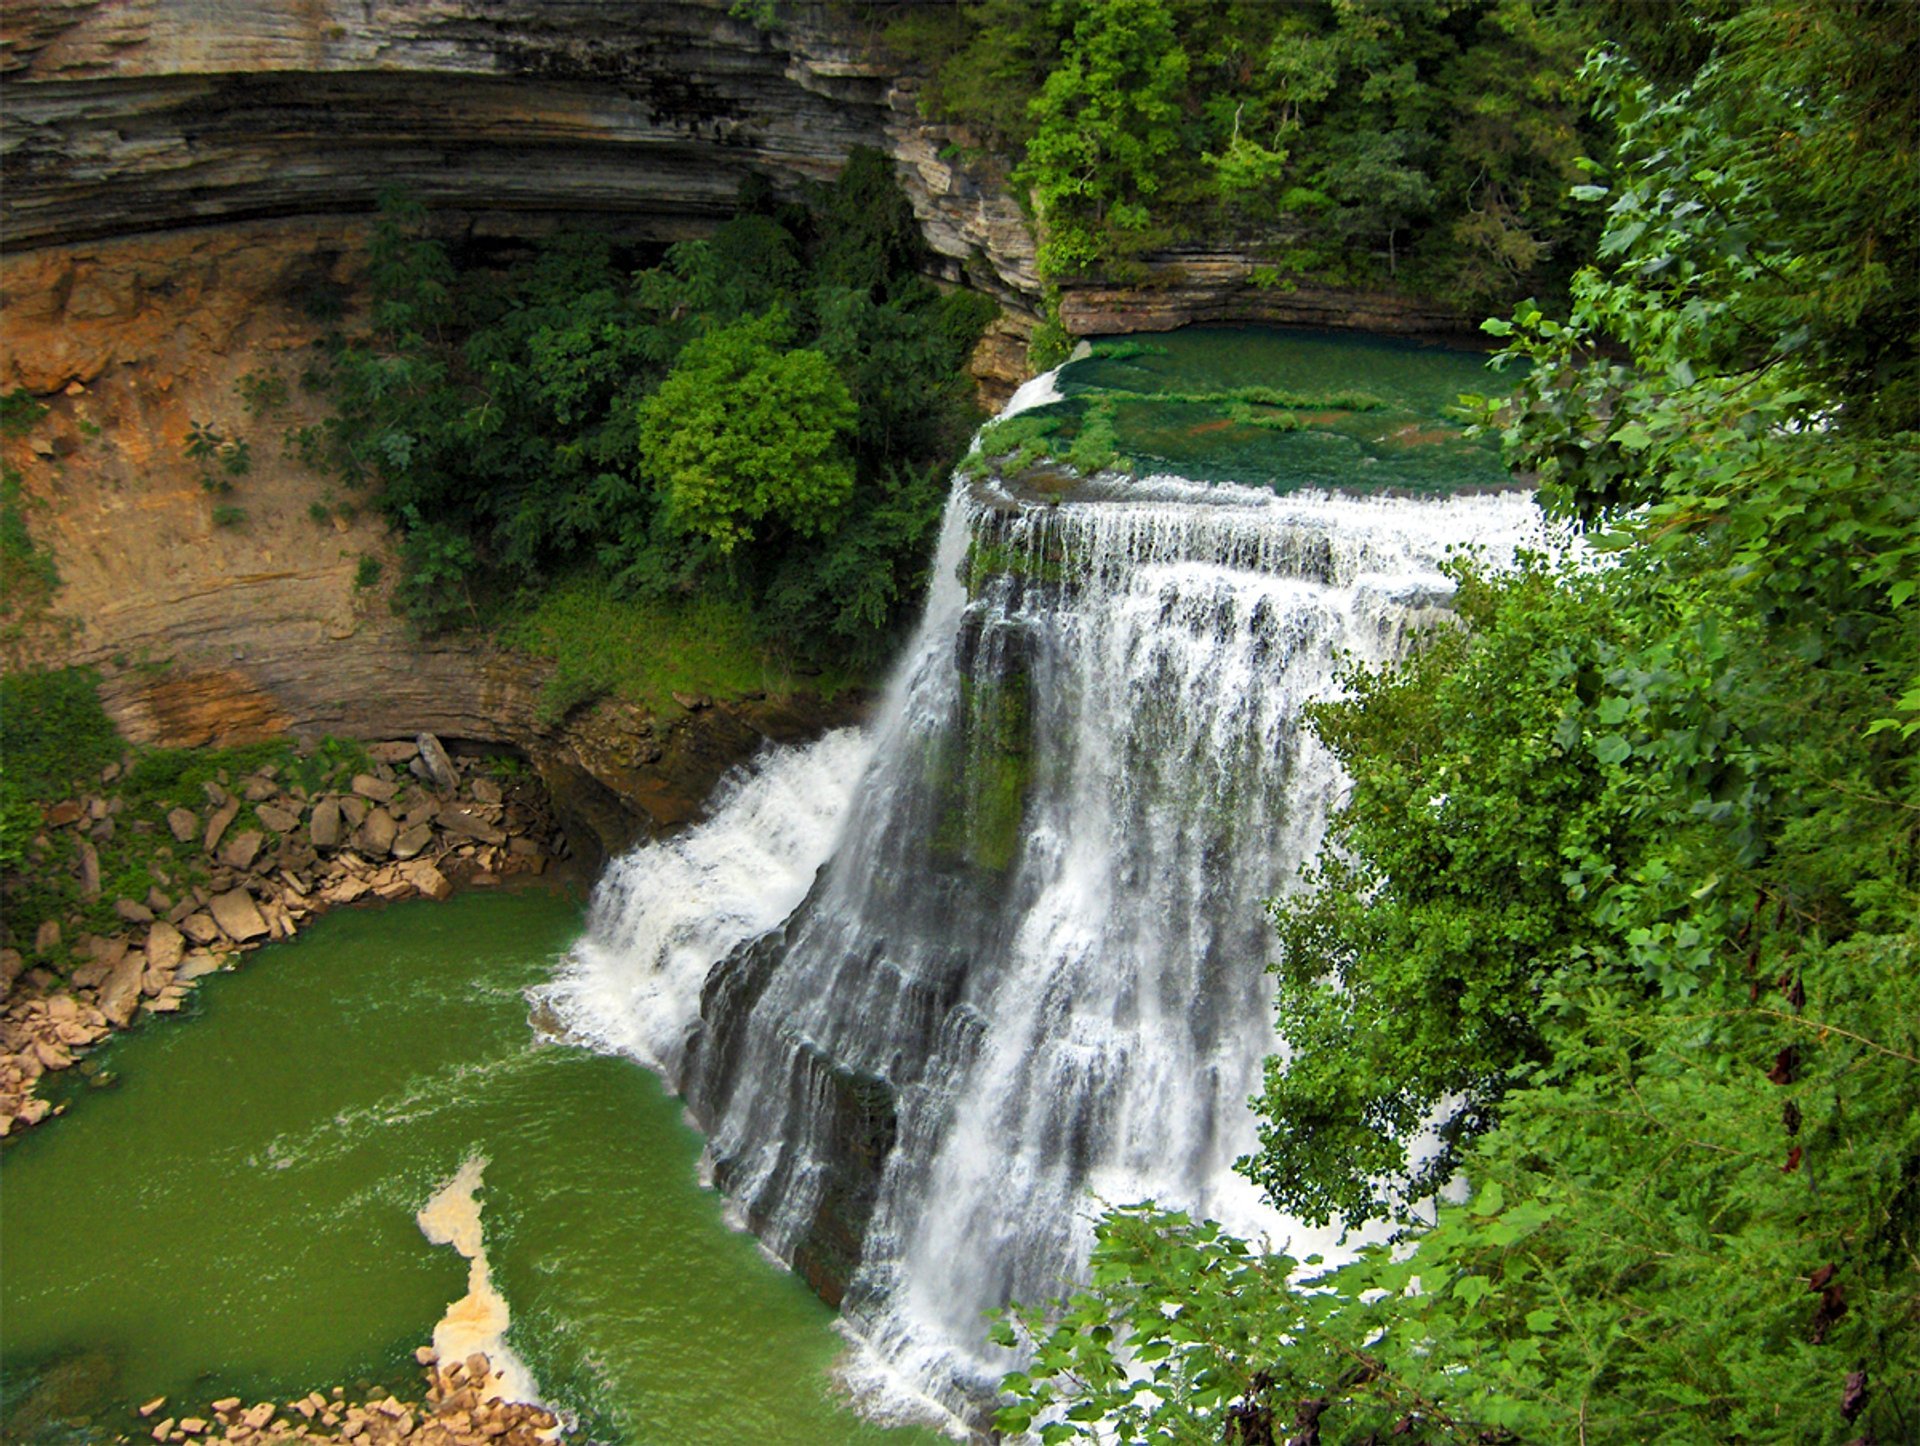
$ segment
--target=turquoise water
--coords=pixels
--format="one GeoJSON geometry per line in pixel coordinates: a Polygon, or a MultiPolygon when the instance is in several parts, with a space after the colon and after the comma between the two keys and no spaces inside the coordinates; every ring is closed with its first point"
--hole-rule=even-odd
{"type": "Polygon", "coordinates": [[[422,1237],[413,1214],[474,1152],[488,1157],[482,1213],[494,1278],[514,1312],[510,1339],[552,1402],[578,1412],[594,1439],[610,1442],[908,1446],[940,1437],[865,1425],[836,1401],[828,1371],[841,1346],[826,1306],[722,1220],[721,1201],[696,1180],[700,1141],[653,1075],[628,1062],[534,1040],[523,990],[543,979],[582,926],[579,902],[540,891],[332,914],[294,942],[256,952],[242,970],[203,982],[188,1019],[138,1030],[95,1054],[111,1085],[74,1088],[68,1116],[6,1145],[0,1173],[0,1336],[5,1440],[86,1441],[132,1425],[127,1406],[166,1393],[177,1405],[236,1394],[249,1400],[376,1383],[417,1395],[410,1354],[466,1285],[466,1262],[422,1237]]]}
{"type": "Polygon", "coordinates": [[[1439,493],[1509,484],[1493,440],[1469,438],[1455,404],[1462,393],[1498,394],[1508,389],[1482,353],[1415,340],[1251,327],[1210,326],[1094,343],[1095,356],[1065,366],[1058,387],[1068,400],[1056,408],[1076,419],[1095,397],[1117,393],[1202,394],[1252,386],[1280,389],[1306,400],[1324,397],[1335,405],[1253,409],[1271,419],[1282,410],[1297,430],[1281,431],[1236,417],[1223,403],[1118,400],[1113,413],[1120,451],[1149,471],[1168,471],[1197,480],[1264,484],[1280,490],[1323,489],[1439,493]],[[1358,408],[1346,404],[1357,394],[1380,405],[1358,408]]]}

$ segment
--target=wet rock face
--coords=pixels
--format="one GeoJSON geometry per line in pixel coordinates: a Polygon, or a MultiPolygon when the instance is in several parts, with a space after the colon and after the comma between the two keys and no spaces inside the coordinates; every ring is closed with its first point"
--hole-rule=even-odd
{"type": "Polygon", "coordinates": [[[870,50],[865,36],[824,5],[782,7],[790,22],[771,32],[731,16],[730,0],[646,0],[614,7],[577,0],[282,0],[218,9],[172,0],[137,7],[48,0],[8,6],[0,51],[12,122],[4,142],[4,233],[12,251],[216,223],[365,213],[383,187],[399,184],[437,209],[463,208],[475,233],[518,234],[575,215],[643,239],[672,240],[700,234],[730,213],[741,181],[757,173],[791,196],[807,181],[831,178],[854,145],[888,150],[945,271],[1010,300],[1036,295],[1031,241],[1010,197],[941,156],[952,136],[919,117],[912,81],[870,50]]]}

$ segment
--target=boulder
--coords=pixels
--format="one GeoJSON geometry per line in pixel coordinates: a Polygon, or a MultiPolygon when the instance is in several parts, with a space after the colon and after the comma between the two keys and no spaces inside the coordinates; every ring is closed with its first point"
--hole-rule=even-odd
{"type": "Polygon", "coordinates": [[[347,829],[351,830],[358,829],[365,819],[371,806],[366,799],[353,795],[343,795],[337,801],[347,829]]]}
{"type": "Polygon", "coordinates": [[[200,834],[200,825],[198,817],[193,810],[183,807],[177,807],[167,812],[166,821],[169,829],[176,840],[182,843],[190,842],[200,834]]]}
{"type": "Polygon", "coordinates": [[[203,836],[203,849],[212,854],[218,847],[227,829],[238,815],[241,805],[238,799],[228,798],[216,811],[211,818],[203,836]]]}
{"type": "Polygon", "coordinates": [[[297,827],[299,820],[298,812],[276,804],[262,803],[255,811],[263,827],[277,834],[287,834],[297,827]]]}
{"type": "Polygon", "coordinates": [[[143,904],[127,898],[117,899],[114,905],[114,912],[123,921],[136,924],[152,922],[155,916],[152,910],[143,904]]]}
{"type": "Polygon", "coordinates": [[[265,937],[269,932],[269,927],[250,895],[243,890],[237,889],[214,896],[210,906],[213,918],[225,935],[238,944],[265,937]]]}
{"type": "Polygon", "coordinates": [[[472,780],[471,791],[474,798],[484,804],[497,805],[503,802],[503,793],[498,781],[485,777],[479,777],[472,780]]]}
{"type": "Polygon", "coordinates": [[[179,930],[166,921],[156,921],[149,930],[146,942],[146,951],[152,968],[174,969],[179,963],[185,951],[185,939],[179,930]]]}
{"type": "Polygon", "coordinates": [[[218,942],[222,937],[221,930],[210,913],[198,910],[177,921],[179,929],[190,940],[199,945],[208,945],[218,942]]]}
{"type": "Polygon", "coordinates": [[[61,941],[61,928],[59,922],[53,919],[44,919],[36,929],[33,950],[36,954],[45,954],[58,947],[61,941]]]}
{"type": "Polygon", "coordinates": [[[403,878],[420,894],[442,901],[453,893],[453,884],[431,863],[420,859],[403,866],[400,871],[403,878]]]}
{"type": "Polygon", "coordinates": [[[421,822],[404,829],[393,841],[391,851],[394,857],[401,860],[410,860],[415,858],[430,846],[434,832],[428,823],[421,822]]]}
{"type": "Polygon", "coordinates": [[[449,793],[457,792],[459,785],[459,777],[438,738],[429,733],[421,733],[416,740],[420,762],[424,767],[427,777],[437,789],[449,793]]]}
{"type": "Polygon", "coordinates": [[[183,958],[176,969],[174,977],[176,984],[189,983],[219,970],[225,966],[225,956],[197,949],[183,958]]]}
{"type": "Polygon", "coordinates": [[[147,965],[147,955],[138,951],[129,951],[110,971],[99,989],[99,1009],[109,1023],[118,1029],[130,1023],[139,1004],[147,965]]]}
{"type": "Polygon", "coordinates": [[[101,891],[101,870],[97,851],[91,842],[81,838],[78,842],[80,888],[83,896],[89,899],[98,898],[101,891]]]}
{"type": "Polygon", "coordinates": [[[354,793],[373,802],[384,804],[392,801],[399,791],[399,785],[368,774],[358,774],[352,780],[351,787],[354,793]]]}
{"type": "Polygon", "coordinates": [[[416,743],[404,740],[373,743],[366,750],[369,756],[376,761],[391,764],[404,764],[410,761],[417,755],[419,750],[416,743]]]}
{"type": "Polygon", "coordinates": [[[244,872],[252,868],[264,842],[264,836],[259,830],[247,830],[230,838],[220,852],[220,862],[232,868],[244,872]]]}
{"type": "Polygon", "coordinates": [[[243,795],[247,801],[257,803],[272,799],[278,791],[278,786],[272,778],[263,774],[257,774],[247,779],[243,787],[243,795]]]}
{"type": "Polygon", "coordinates": [[[442,809],[437,820],[439,827],[446,831],[481,843],[498,844],[506,842],[506,834],[485,818],[475,806],[456,806],[442,809]]]}
{"type": "Polygon", "coordinates": [[[343,834],[341,810],[336,800],[329,798],[324,800],[314,808],[309,824],[311,841],[315,849],[332,850],[338,846],[343,834]]]}
{"type": "Polygon", "coordinates": [[[150,886],[145,901],[146,905],[155,917],[163,916],[170,912],[173,907],[173,901],[169,896],[162,892],[158,885],[150,886]]]}
{"type": "Polygon", "coordinates": [[[81,817],[84,811],[81,804],[75,800],[67,800],[52,805],[44,810],[42,817],[45,825],[51,827],[64,827],[76,823],[81,817]]]}
{"type": "Polygon", "coordinates": [[[385,857],[391,852],[398,832],[398,824],[385,808],[375,807],[369,813],[365,821],[355,833],[355,847],[363,853],[375,858],[385,857]]]}

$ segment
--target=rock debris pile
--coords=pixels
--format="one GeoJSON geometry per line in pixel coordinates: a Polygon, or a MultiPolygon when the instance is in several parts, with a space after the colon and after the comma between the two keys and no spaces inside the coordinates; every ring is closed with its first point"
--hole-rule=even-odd
{"type": "MultiPolygon", "coordinates": [[[[177,1012],[199,979],[236,963],[241,952],[293,936],[302,924],[333,906],[419,897],[446,898],[457,885],[490,886],[516,874],[539,874],[568,849],[539,783],[530,776],[496,779],[484,760],[452,758],[432,734],[369,746],[370,770],[354,776],[348,789],[311,793],[270,766],[228,783],[208,782],[203,808],[175,807],[160,821],[126,820],[107,775],[98,794],[58,802],[42,816],[49,854],[77,854],[83,893],[99,898],[100,870],[89,832],[102,826],[165,827],[180,844],[198,846],[206,881],[180,885],[172,895],[157,881],[143,899],[118,898],[113,909],[126,928],[73,941],[79,961],[64,980],[47,967],[28,968],[19,949],[0,949],[0,1136],[37,1123],[56,1109],[34,1091],[43,1075],[71,1067],[80,1051],[143,1016],[177,1012]]],[[[48,919],[32,944],[35,955],[47,956],[61,944],[59,923],[48,919]]]]}
{"type": "Polygon", "coordinates": [[[358,1446],[531,1446],[559,1439],[562,1430],[555,1414],[541,1405],[504,1400],[488,1357],[480,1352],[442,1368],[430,1346],[414,1353],[425,1369],[426,1388],[423,1401],[404,1401],[375,1391],[362,1403],[347,1403],[342,1386],[282,1404],[267,1400],[249,1405],[237,1397],[223,1398],[197,1414],[166,1415],[166,1397],[151,1401],[137,1409],[143,1424],[120,1439],[137,1443],[144,1435],[157,1442],[245,1442],[257,1446],[297,1442],[351,1442],[358,1446]]]}

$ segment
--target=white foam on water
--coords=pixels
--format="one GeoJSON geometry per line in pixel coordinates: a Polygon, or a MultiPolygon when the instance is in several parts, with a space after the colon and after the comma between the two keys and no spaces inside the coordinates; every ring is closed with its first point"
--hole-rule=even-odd
{"type": "Polygon", "coordinates": [[[493,1284],[484,1239],[479,1196],[488,1159],[472,1154],[415,1215],[421,1232],[434,1245],[448,1245],[469,1262],[467,1294],[450,1304],[433,1333],[433,1346],[441,1362],[461,1361],[475,1353],[484,1353],[490,1362],[501,1399],[543,1405],[533,1372],[505,1340],[511,1317],[507,1300],[493,1284]]]}

